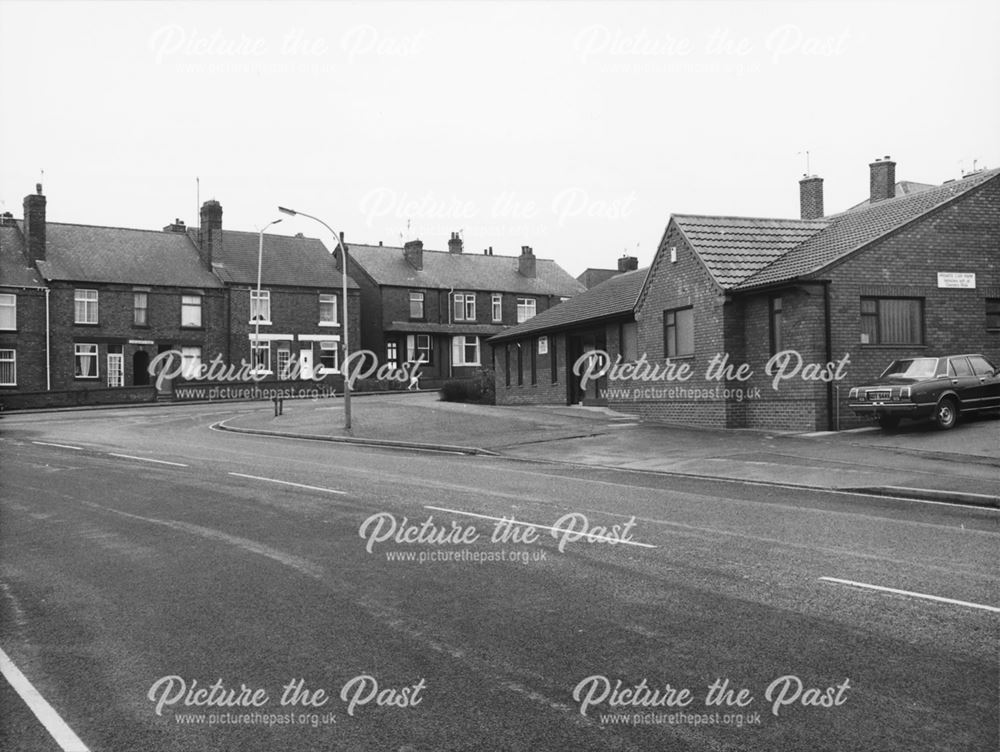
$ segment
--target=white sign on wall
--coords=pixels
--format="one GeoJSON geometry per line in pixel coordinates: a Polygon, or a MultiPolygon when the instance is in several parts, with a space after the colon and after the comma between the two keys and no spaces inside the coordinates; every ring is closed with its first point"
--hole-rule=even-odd
{"type": "Polygon", "coordinates": [[[966,289],[976,289],[976,277],[975,273],[950,272],[937,272],[937,288],[943,288],[966,289]]]}

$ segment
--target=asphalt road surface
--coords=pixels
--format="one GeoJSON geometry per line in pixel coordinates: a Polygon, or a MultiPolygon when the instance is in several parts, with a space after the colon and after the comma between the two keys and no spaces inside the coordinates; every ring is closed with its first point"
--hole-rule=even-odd
{"type": "Polygon", "coordinates": [[[411,452],[239,435],[212,430],[211,424],[237,409],[194,407],[7,416],[0,423],[0,644],[5,656],[0,747],[5,750],[469,750],[942,750],[994,752],[998,747],[1000,608],[997,511],[740,483],[562,466],[499,458],[411,452]],[[44,701],[40,720],[21,697],[26,694],[44,701]],[[11,665],[31,689],[15,689],[11,665]]]}

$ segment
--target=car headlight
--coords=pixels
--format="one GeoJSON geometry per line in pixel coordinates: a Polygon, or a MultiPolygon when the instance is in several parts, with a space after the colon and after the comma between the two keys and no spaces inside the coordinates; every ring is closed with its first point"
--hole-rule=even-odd
{"type": "Polygon", "coordinates": [[[855,387],[856,388],[851,388],[849,392],[849,399],[858,399],[859,397],[859,389],[855,387]]]}

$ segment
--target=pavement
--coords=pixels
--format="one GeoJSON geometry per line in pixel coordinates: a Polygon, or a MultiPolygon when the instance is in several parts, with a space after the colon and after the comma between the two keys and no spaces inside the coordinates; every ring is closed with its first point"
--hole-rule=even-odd
{"type": "Polygon", "coordinates": [[[475,454],[496,454],[538,462],[554,462],[796,487],[863,491],[880,495],[1000,507],[1000,419],[986,418],[969,419],[947,433],[922,425],[909,426],[889,435],[878,428],[801,434],[750,430],[721,430],[648,424],[605,408],[574,406],[495,406],[440,402],[437,393],[426,392],[358,397],[352,401],[352,429],[345,431],[342,401],[286,401],[282,415],[276,416],[271,405],[226,419],[219,427],[230,430],[365,444],[397,446],[475,454]]]}

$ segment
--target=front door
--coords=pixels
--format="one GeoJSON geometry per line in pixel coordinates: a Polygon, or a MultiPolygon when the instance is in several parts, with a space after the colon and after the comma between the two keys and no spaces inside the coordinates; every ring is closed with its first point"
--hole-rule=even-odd
{"type": "Polygon", "coordinates": [[[116,388],[124,386],[124,355],[121,353],[108,353],[107,360],[108,387],[116,388]]]}
{"type": "Polygon", "coordinates": [[[311,348],[309,349],[302,349],[299,356],[300,378],[305,380],[309,380],[313,378],[313,353],[311,348]]]}

